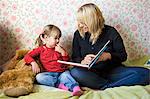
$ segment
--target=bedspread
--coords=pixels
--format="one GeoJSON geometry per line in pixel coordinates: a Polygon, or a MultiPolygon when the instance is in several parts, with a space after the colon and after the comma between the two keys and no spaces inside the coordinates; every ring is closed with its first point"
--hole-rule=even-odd
{"type": "MultiPolygon", "coordinates": [[[[34,92],[30,94],[25,96],[21,96],[16,99],[150,99],[150,85],[143,86],[139,85],[131,86],[125,86],[110,88],[108,88],[104,90],[94,90],[86,87],[82,87],[83,91],[84,89],[84,94],[81,96],[80,97],[76,96],[72,96],[71,93],[72,92],[62,90],[57,88],[41,85],[39,85],[35,84],[34,88],[34,92]]],[[[150,68],[150,66],[144,66],[144,64],[149,58],[150,60],[150,56],[145,56],[140,59],[132,61],[128,61],[124,63],[124,64],[132,66],[140,66],[148,68],[150,68]]],[[[0,94],[0,99],[15,99],[17,98],[12,98],[5,96],[1,91],[0,94]]],[[[150,75],[149,73],[148,75],[150,75]]]]}

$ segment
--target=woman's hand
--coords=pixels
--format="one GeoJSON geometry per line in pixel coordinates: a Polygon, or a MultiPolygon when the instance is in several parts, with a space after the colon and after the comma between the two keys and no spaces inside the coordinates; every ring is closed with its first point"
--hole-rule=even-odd
{"type": "Polygon", "coordinates": [[[40,69],[38,65],[34,60],[33,62],[31,62],[32,67],[32,71],[35,73],[39,73],[40,71],[40,69]]]}
{"type": "Polygon", "coordinates": [[[111,60],[111,54],[108,52],[103,52],[101,56],[99,58],[97,62],[102,61],[111,60]]]}
{"type": "Polygon", "coordinates": [[[89,64],[95,56],[94,54],[88,54],[88,56],[87,54],[81,62],[81,64],[89,64]]]}
{"type": "Polygon", "coordinates": [[[60,52],[62,56],[66,56],[68,54],[58,43],[56,47],[55,45],[55,51],[59,52],[59,54],[60,52]]]}

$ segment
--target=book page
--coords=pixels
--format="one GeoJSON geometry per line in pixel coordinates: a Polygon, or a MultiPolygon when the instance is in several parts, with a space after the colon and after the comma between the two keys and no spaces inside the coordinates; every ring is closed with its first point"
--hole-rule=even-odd
{"type": "Polygon", "coordinates": [[[106,49],[108,44],[110,43],[110,40],[107,41],[107,42],[96,55],[96,56],[89,65],[89,69],[90,68],[96,63],[99,58],[103,53],[106,49]]]}
{"type": "Polygon", "coordinates": [[[95,58],[93,58],[93,59],[89,65],[84,65],[80,63],[69,62],[65,61],[58,60],[57,62],[64,64],[76,66],[83,67],[85,67],[89,69],[95,64],[104,51],[106,50],[107,46],[110,42],[110,40],[108,40],[104,46],[103,45],[102,49],[99,49],[101,50],[97,53],[95,58]]]}
{"type": "Polygon", "coordinates": [[[89,65],[85,65],[78,63],[70,62],[58,60],[57,62],[64,64],[76,66],[89,68],[89,65]]]}

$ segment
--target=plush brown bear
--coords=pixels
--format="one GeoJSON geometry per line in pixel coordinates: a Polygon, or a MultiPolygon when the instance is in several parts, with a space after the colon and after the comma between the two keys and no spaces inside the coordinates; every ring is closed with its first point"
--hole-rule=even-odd
{"type": "Polygon", "coordinates": [[[28,94],[32,92],[33,90],[34,83],[35,79],[35,73],[32,72],[31,66],[25,64],[25,62],[23,58],[24,56],[29,50],[18,50],[17,52],[16,50],[16,55],[9,61],[0,67],[1,68],[0,81],[0,88],[4,93],[5,95],[10,96],[14,96],[14,97],[28,94]]]}

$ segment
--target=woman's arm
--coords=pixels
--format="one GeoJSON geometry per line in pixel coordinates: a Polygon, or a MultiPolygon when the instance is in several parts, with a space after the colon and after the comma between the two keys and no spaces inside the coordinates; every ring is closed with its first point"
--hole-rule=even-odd
{"type": "Polygon", "coordinates": [[[112,31],[117,33],[115,33],[116,35],[112,38],[113,40],[112,41],[112,45],[113,49],[112,50],[114,51],[110,52],[111,56],[111,59],[113,62],[120,63],[126,60],[127,59],[127,55],[124,44],[123,45],[123,41],[121,37],[117,31],[118,30],[113,29],[116,31],[112,31]]]}

